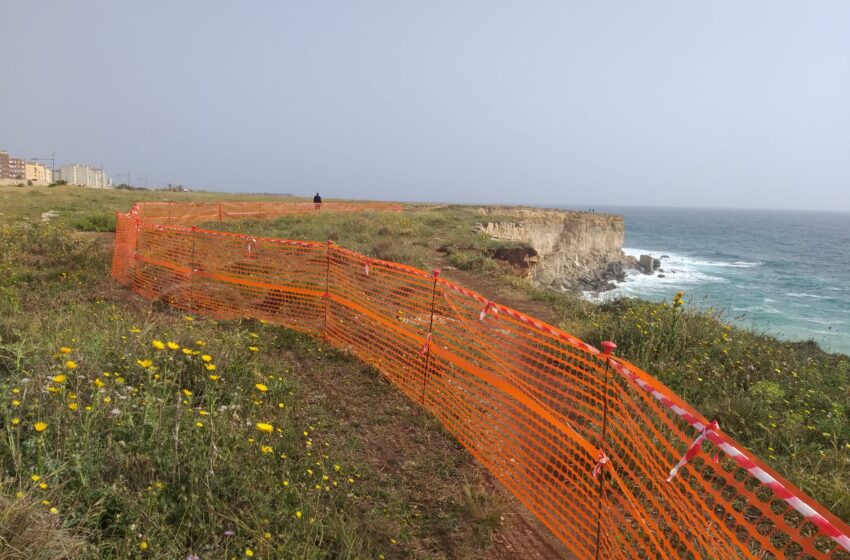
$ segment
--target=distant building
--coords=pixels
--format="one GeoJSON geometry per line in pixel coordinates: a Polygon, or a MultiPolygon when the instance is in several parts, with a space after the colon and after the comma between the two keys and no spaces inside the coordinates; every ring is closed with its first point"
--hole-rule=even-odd
{"type": "Polygon", "coordinates": [[[0,151],[0,179],[10,179],[10,158],[8,152],[4,151],[0,151]]]}
{"type": "Polygon", "coordinates": [[[47,184],[51,183],[53,174],[51,169],[40,163],[36,162],[25,162],[25,180],[34,182],[35,183],[42,183],[47,184]]]}
{"type": "Polygon", "coordinates": [[[9,178],[23,181],[25,178],[25,160],[18,158],[13,158],[9,157],[9,178]]]}
{"type": "Polygon", "coordinates": [[[69,165],[61,166],[57,173],[56,180],[62,180],[69,184],[95,188],[112,188],[112,181],[106,176],[105,172],[101,169],[85,165],[73,164],[69,165]]]}

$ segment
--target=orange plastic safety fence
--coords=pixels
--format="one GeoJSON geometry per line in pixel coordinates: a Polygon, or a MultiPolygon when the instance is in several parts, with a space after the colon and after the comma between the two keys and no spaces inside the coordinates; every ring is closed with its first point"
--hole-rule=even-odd
{"type": "MultiPolygon", "coordinates": [[[[580,559],[632,559],[813,559],[850,560],[850,531],[846,525],[746,451],[655,379],[628,362],[607,355],[564,332],[439,277],[405,265],[377,260],[327,243],[273,239],[159,223],[161,206],[151,210],[145,205],[118,217],[113,266],[113,277],[142,296],[188,311],[222,319],[253,317],[323,337],[331,345],[350,352],[375,367],[409,397],[423,405],[580,559]],[[669,472],[685,455],[689,460],[668,483],[669,472]],[[693,442],[705,439],[702,452],[693,442]]],[[[208,208],[171,206],[170,220],[188,223],[210,219],[208,208]]]]}
{"type": "Polygon", "coordinates": [[[374,202],[351,203],[341,202],[324,202],[317,208],[313,202],[296,203],[290,202],[268,201],[270,202],[213,202],[207,203],[153,202],[137,203],[132,210],[144,220],[162,224],[185,225],[193,225],[205,222],[236,220],[253,218],[258,219],[268,219],[293,214],[300,214],[319,211],[329,212],[402,211],[402,206],[396,203],[374,202]]]}

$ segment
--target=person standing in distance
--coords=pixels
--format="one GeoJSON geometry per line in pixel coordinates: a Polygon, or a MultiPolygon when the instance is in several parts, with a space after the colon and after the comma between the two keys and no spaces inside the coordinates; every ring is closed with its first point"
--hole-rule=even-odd
{"type": "Polygon", "coordinates": [[[315,211],[319,211],[321,207],[322,201],[321,197],[318,192],[317,192],[315,196],[314,195],[313,200],[315,207],[315,211]]]}

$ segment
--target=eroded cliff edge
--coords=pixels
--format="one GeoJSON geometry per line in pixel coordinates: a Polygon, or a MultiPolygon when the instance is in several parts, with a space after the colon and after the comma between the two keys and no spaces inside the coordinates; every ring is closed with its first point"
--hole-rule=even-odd
{"type": "Polygon", "coordinates": [[[586,212],[515,207],[488,207],[480,210],[484,217],[480,227],[482,232],[494,239],[512,242],[533,249],[522,256],[522,252],[503,255],[517,266],[519,258],[524,258],[526,266],[519,267],[523,274],[539,286],[565,291],[601,291],[615,287],[613,281],[623,279],[629,270],[637,268],[637,260],[622,253],[625,229],[623,217],[618,215],[586,212]]]}

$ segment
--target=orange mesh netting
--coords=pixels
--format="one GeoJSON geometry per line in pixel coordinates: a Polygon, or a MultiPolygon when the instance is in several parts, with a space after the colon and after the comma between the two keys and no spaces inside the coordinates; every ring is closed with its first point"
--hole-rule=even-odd
{"type": "MultiPolygon", "coordinates": [[[[564,332],[439,277],[405,265],[377,260],[327,243],[273,239],[188,227],[184,224],[249,216],[266,217],[314,210],[312,203],[264,207],[265,203],[179,204],[138,204],[131,213],[118,215],[112,276],[139,294],[187,311],[221,319],[252,317],[323,337],[330,345],[352,352],[379,371],[432,414],[579,558],[772,559],[815,559],[850,560],[849,527],[757,459],[655,379],[631,364],[590,346],[564,332]],[[668,475],[677,463],[683,463],[668,483],[668,475]]],[[[321,210],[399,210],[398,205],[325,204],[321,210]]]]}

